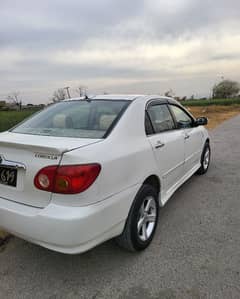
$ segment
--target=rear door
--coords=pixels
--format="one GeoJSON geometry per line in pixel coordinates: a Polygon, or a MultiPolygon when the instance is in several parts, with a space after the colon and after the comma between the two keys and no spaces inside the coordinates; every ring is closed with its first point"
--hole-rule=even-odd
{"type": "Polygon", "coordinates": [[[159,174],[162,180],[162,186],[163,192],[167,192],[170,188],[174,186],[183,175],[184,153],[184,137],[182,133],[178,130],[177,130],[173,119],[167,104],[156,101],[147,106],[145,123],[146,131],[148,138],[153,150],[158,168],[159,174]]]}
{"type": "Polygon", "coordinates": [[[202,138],[201,131],[200,127],[195,127],[194,124],[194,118],[189,114],[182,108],[180,106],[172,105],[171,103],[170,108],[175,118],[175,120],[177,124],[178,130],[184,134],[185,146],[185,154],[184,161],[185,159],[184,169],[184,173],[186,173],[190,171],[199,163],[201,155],[202,149],[202,138]]]}

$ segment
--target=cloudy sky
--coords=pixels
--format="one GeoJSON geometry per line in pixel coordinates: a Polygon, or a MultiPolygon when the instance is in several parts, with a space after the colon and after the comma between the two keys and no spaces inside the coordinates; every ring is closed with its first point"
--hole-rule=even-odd
{"type": "Polygon", "coordinates": [[[71,93],[76,96],[76,87],[81,86],[87,86],[90,93],[112,92],[117,93],[155,93],[162,94],[171,87],[176,94],[182,96],[186,95],[205,96],[209,95],[213,84],[221,80],[221,76],[240,81],[240,1],[236,0],[89,0],[54,0],[26,1],[0,0],[0,99],[5,97],[10,92],[19,91],[24,102],[47,102],[55,89],[66,86],[72,86],[71,93]]]}

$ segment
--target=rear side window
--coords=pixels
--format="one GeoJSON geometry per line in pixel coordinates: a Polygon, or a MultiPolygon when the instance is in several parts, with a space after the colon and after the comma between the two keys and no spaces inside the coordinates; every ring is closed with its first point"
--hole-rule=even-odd
{"type": "Polygon", "coordinates": [[[12,132],[26,134],[52,136],[60,137],[91,138],[103,138],[116,123],[129,104],[129,101],[107,100],[80,100],[78,101],[70,101],[57,103],[42,111],[13,129],[12,132]]]}
{"type": "Polygon", "coordinates": [[[147,112],[151,121],[155,133],[158,133],[170,130],[175,129],[175,125],[173,119],[169,110],[166,104],[160,104],[158,105],[153,105],[148,108],[147,112]]]}

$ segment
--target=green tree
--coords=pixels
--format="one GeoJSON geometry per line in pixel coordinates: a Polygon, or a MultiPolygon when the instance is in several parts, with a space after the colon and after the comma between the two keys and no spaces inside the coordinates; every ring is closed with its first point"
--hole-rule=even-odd
{"type": "Polygon", "coordinates": [[[238,95],[240,90],[240,87],[238,82],[230,80],[224,80],[219,83],[214,85],[213,90],[213,98],[229,98],[234,97],[238,95]]]}

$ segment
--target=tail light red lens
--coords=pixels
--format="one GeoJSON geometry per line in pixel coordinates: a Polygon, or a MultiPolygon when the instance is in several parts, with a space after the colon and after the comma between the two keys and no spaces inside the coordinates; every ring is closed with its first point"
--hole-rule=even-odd
{"type": "Polygon", "coordinates": [[[57,165],[45,167],[38,172],[34,179],[34,184],[36,188],[46,191],[55,193],[66,194],[75,194],[80,193],[84,191],[90,187],[94,182],[98,176],[101,170],[101,166],[98,164],[86,164],[84,165],[71,165],[57,166],[57,165]]]}

